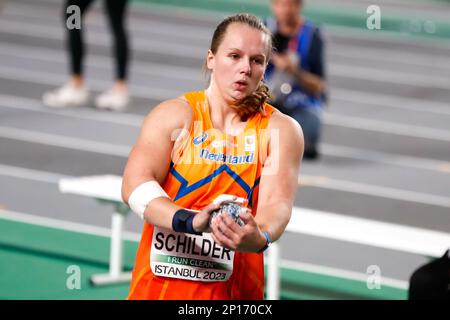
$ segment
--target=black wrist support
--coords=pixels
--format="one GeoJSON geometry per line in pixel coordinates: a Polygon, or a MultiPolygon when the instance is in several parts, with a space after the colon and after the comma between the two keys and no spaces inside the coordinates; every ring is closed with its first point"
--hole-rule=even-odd
{"type": "Polygon", "coordinates": [[[196,213],[193,212],[186,209],[180,209],[174,214],[172,222],[172,229],[177,232],[189,233],[191,234],[200,235],[203,233],[201,232],[196,232],[193,227],[193,219],[196,213]]]}

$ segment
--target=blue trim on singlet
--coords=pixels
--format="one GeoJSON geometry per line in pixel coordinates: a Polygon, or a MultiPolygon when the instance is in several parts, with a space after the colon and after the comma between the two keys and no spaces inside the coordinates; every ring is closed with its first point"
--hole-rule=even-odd
{"type": "Polygon", "coordinates": [[[252,208],[253,206],[253,196],[254,192],[253,194],[255,188],[259,185],[261,178],[262,177],[258,177],[255,181],[255,182],[248,195],[249,203],[251,206],[252,208]]]}
{"type": "Polygon", "coordinates": [[[194,191],[211,182],[216,176],[220,175],[224,171],[230,175],[247,194],[249,194],[252,192],[252,188],[235,172],[227,165],[223,164],[218,169],[214,170],[211,174],[204,178],[188,186],[188,182],[173,166],[170,171],[173,175],[181,184],[181,185],[173,201],[175,201],[185,196],[194,191]]]}

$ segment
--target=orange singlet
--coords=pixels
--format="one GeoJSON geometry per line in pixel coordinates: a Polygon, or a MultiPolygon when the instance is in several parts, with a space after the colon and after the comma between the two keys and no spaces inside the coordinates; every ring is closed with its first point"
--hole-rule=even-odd
{"type": "MultiPolygon", "coordinates": [[[[135,262],[128,299],[200,299],[204,300],[219,299],[263,299],[264,291],[264,275],[263,254],[234,252],[217,245],[208,233],[201,235],[184,234],[161,228],[145,223],[135,262]]],[[[194,118],[189,131],[172,155],[172,161],[170,170],[162,187],[175,203],[185,208],[196,210],[201,210],[221,194],[232,194],[249,200],[248,204],[254,216],[257,210],[259,185],[263,160],[267,152],[268,135],[266,130],[270,116],[275,109],[271,105],[265,104],[265,115],[258,113],[247,120],[245,130],[236,136],[228,135],[213,128],[210,116],[208,103],[204,91],[187,93],[184,95],[192,109],[194,118]]]]}

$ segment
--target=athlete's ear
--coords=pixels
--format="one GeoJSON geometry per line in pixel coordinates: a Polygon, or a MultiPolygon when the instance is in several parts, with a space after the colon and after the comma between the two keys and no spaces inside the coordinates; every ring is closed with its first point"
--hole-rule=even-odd
{"type": "Polygon", "coordinates": [[[208,69],[211,70],[214,68],[214,59],[215,57],[211,50],[208,50],[206,62],[207,66],[208,69]]]}

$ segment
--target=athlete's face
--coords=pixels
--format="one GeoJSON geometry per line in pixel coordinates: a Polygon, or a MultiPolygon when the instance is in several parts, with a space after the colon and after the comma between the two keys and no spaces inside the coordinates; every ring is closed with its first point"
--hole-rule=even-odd
{"type": "Polygon", "coordinates": [[[222,41],[218,47],[216,53],[208,52],[207,62],[207,66],[212,72],[211,79],[221,92],[225,99],[232,102],[242,99],[256,90],[262,79],[266,68],[269,51],[269,36],[261,31],[241,23],[232,23],[228,27],[222,41]]]}

